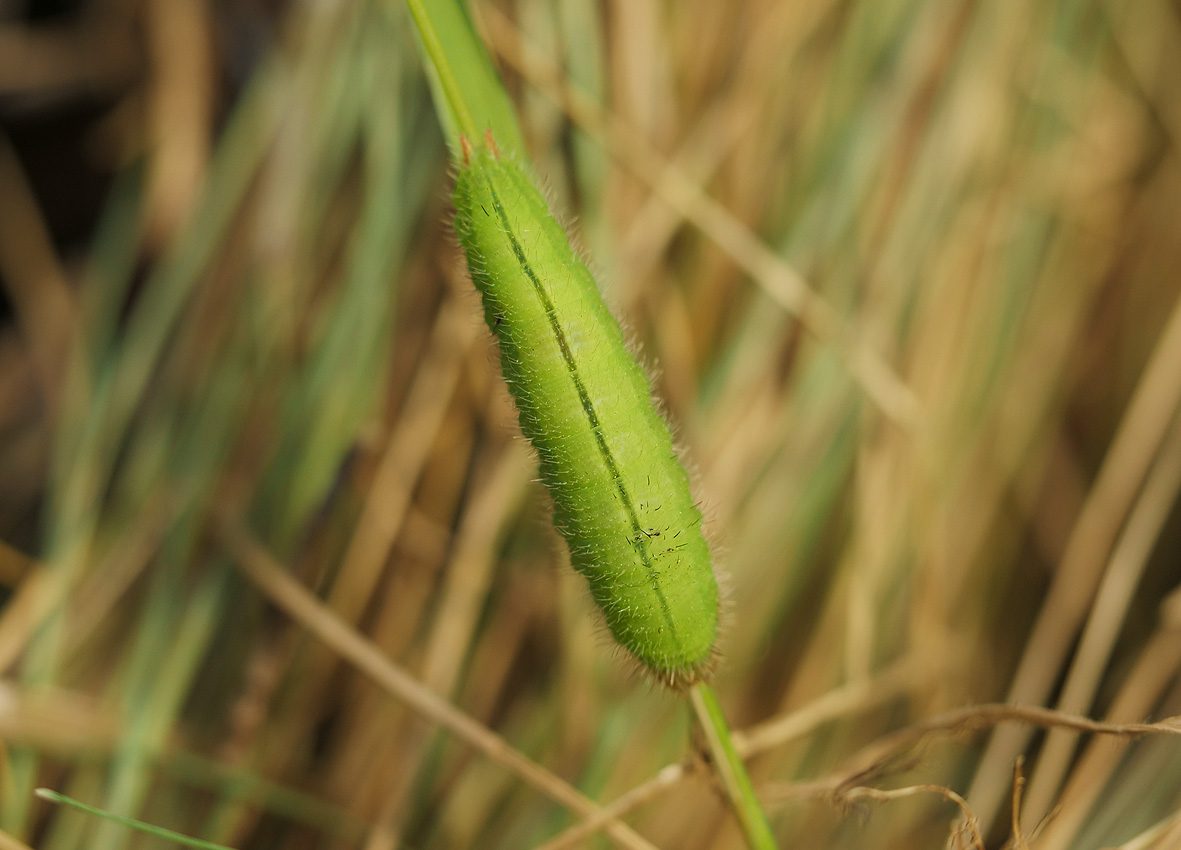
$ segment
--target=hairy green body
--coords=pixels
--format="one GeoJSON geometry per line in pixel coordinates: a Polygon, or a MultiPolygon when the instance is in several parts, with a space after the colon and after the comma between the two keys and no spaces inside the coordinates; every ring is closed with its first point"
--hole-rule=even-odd
{"type": "Polygon", "coordinates": [[[718,588],[687,475],[674,450],[668,426],[653,405],[646,375],[627,349],[620,327],[605,305],[590,272],[577,256],[527,173],[493,149],[481,148],[470,152],[458,175],[455,193],[456,228],[484,306],[486,321],[498,340],[502,372],[518,407],[521,429],[539,454],[541,475],[554,503],[556,526],[568,543],[573,565],[585,578],[615,640],[658,679],[679,687],[702,677],[712,660],[718,625],[718,588]]]}

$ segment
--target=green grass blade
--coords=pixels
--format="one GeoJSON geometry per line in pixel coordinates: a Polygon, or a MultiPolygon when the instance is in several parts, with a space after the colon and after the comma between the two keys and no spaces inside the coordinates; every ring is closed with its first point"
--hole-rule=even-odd
{"type": "Polygon", "coordinates": [[[100,808],[94,807],[52,790],[44,788],[37,788],[34,793],[39,797],[53,803],[69,806],[103,819],[146,834],[187,847],[197,848],[201,850],[233,850],[223,845],[206,841],[132,818],[116,815],[100,808]]]}
{"type": "Polygon", "coordinates": [[[478,138],[490,130],[502,151],[521,154],[525,151],[523,139],[513,108],[488,54],[462,5],[456,0],[406,0],[418,33],[444,135],[453,156],[459,157],[460,137],[478,138]]]}
{"type": "Polygon", "coordinates": [[[754,850],[777,850],[777,843],[741,758],[735,748],[730,735],[729,726],[715,692],[708,684],[698,683],[689,694],[701,727],[706,736],[715,765],[750,848],[754,850]]]}

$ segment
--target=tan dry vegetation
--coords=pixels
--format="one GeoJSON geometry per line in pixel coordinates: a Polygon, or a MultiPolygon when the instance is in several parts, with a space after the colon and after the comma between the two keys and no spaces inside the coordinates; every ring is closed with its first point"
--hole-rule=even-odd
{"type": "MultiPolygon", "coordinates": [[[[476,4],[479,25],[511,84],[541,173],[641,349],[698,482],[731,600],[718,688],[785,847],[1170,848],[1181,842],[1181,760],[1171,716],[1181,714],[1178,490],[1181,486],[1181,99],[1181,10],[1165,0],[1006,3],[881,0],[563,3],[476,4]]],[[[132,842],[124,830],[35,802],[36,785],[237,847],[740,847],[680,700],[634,677],[614,656],[560,547],[447,224],[445,159],[403,10],[394,0],[275,5],[95,0],[71,17],[0,24],[0,273],[7,310],[0,332],[0,676],[0,839],[48,850],[110,850],[132,842]],[[86,227],[64,225],[89,196],[49,179],[66,166],[103,178],[86,227]],[[85,112],[71,139],[54,119],[85,112]]]]}

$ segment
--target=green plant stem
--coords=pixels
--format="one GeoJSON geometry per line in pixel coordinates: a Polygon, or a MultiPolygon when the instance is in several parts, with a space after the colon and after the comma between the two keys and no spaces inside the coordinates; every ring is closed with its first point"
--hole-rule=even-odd
{"type": "Polygon", "coordinates": [[[416,30],[423,63],[431,82],[432,97],[452,157],[458,165],[463,161],[463,140],[478,146],[487,130],[493,135],[501,152],[527,160],[524,142],[514,108],[492,61],[475,29],[462,0],[405,0],[416,30]]]}
{"type": "Polygon", "coordinates": [[[227,846],[199,839],[136,819],[117,815],[99,808],[83,803],[59,792],[44,788],[39,788],[34,791],[37,797],[53,803],[69,806],[98,817],[179,845],[206,850],[234,850],[227,846]]]}
{"type": "Polygon", "coordinates": [[[439,83],[445,98],[452,111],[460,131],[470,139],[478,139],[477,127],[461,91],[448,59],[447,52],[440,40],[421,0],[407,0],[407,4],[421,39],[425,51],[438,77],[439,83]]]}
{"type": "Polygon", "coordinates": [[[691,701],[699,723],[705,734],[714,763],[751,850],[777,850],[777,844],[761,805],[757,798],[743,762],[733,745],[728,724],[714,691],[708,684],[699,683],[690,690],[691,701]]]}

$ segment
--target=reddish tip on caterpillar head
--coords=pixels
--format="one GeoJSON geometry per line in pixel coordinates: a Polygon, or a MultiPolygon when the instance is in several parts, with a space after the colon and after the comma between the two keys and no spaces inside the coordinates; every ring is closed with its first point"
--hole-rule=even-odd
{"type": "Polygon", "coordinates": [[[495,142],[491,129],[486,129],[485,134],[485,142],[486,146],[494,158],[499,159],[500,153],[498,147],[495,142]]]}
{"type": "Polygon", "coordinates": [[[469,166],[472,152],[472,147],[470,142],[467,137],[461,134],[459,140],[460,142],[462,158],[464,166],[469,166]]]}

